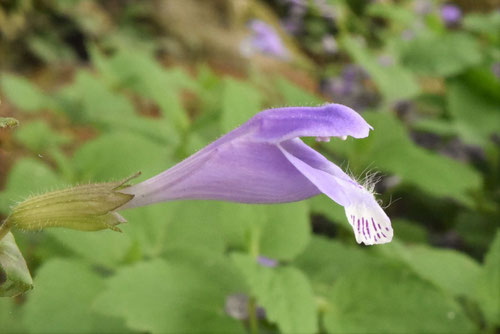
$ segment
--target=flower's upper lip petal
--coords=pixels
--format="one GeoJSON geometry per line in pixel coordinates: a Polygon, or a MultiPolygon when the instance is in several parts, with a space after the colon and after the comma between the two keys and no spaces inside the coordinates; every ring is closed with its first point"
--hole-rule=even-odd
{"type": "Polygon", "coordinates": [[[349,107],[339,104],[328,104],[317,107],[289,107],[272,109],[266,110],[258,114],[243,126],[255,127],[256,131],[252,132],[252,136],[254,140],[277,143],[297,137],[336,137],[351,136],[357,138],[363,138],[368,136],[369,132],[372,128],[360,115],[349,107]]]}

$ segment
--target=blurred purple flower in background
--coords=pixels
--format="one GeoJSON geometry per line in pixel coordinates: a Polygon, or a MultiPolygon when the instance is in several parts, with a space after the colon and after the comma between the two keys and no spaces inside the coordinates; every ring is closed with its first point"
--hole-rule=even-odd
{"type": "Polygon", "coordinates": [[[374,197],[373,192],[373,185],[361,186],[338,167],[323,156],[305,144],[299,137],[315,137],[323,141],[331,137],[345,138],[349,136],[360,139],[368,136],[371,126],[357,113],[348,107],[337,104],[329,104],[319,107],[294,107],[271,109],[260,112],[247,122],[168,170],[143,182],[122,191],[135,196],[124,208],[137,207],[163,201],[195,199],[218,200],[246,203],[277,203],[299,201],[323,193],[345,208],[346,215],[354,230],[357,242],[368,245],[388,242],[392,240],[393,232],[390,221],[374,197]]]}
{"type": "Polygon", "coordinates": [[[275,267],[278,265],[278,261],[274,259],[269,258],[264,256],[259,256],[258,259],[258,263],[262,265],[262,266],[269,267],[275,267]]]}
{"type": "Polygon", "coordinates": [[[314,0],[314,2],[320,13],[322,17],[326,18],[326,19],[331,21],[335,21],[337,17],[337,13],[334,8],[329,4],[328,4],[326,0],[314,0]]]}
{"type": "Polygon", "coordinates": [[[455,25],[459,23],[462,17],[462,13],[461,9],[457,6],[453,4],[446,4],[441,7],[441,17],[444,22],[447,26],[451,26],[455,25]]]}
{"type": "Polygon", "coordinates": [[[376,93],[368,90],[363,83],[369,79],[368,73],[362,68],[358,66],[349,64],[343,68],[339,76],[324,79],[321,84],[321,92],[336,102],[352,106],[353,108],[361,110],[374,105],[376,101],[377,97],[376,93]]]}
{"type": "Polygon", "coordinates": [[[283,21],[283,26],[285,30],[292,34],[296,34],[300,33],[303,29],[304,17],[307,11],[307,3],[303,0],[282,0],[288,7],[288,13],[287,17],[283,21]]]}
{"type": "Polygon", "coordinates": [[[289,55],[288,51],[285,47],[279,35],[272,26],[260,20],[253,20],[248,24],[251,31],[251,36],[243,42],[243,54],[250,55],[254,52],[258,52],[279,58],[286,59],[289,55]]]}

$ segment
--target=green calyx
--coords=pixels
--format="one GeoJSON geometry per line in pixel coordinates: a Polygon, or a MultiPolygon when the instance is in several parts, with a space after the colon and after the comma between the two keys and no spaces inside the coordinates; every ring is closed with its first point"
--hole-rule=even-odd
{"type": "Polygon", "coordinates": [[[105,229],[120,231],[116,226],[127,221],[115,211],[131,200],[133,195],[121,193],[119,190],[124,188],[129,180],[140,174],[136,174],[122,181],[85,185],[59,190],[28,198],[13,208],[12,212],[0,227],[0,233],[13,227],[23,230],[40,230],[47,227],[64,227],[84,231],[95,231],[105,229]]]}
{"type": "Polygon", "coordinates": [[[7,233],[4,238],[0,240],[0,297],[12,297],[23,293],[33,288],[33,282],[29,271],[25,261],[21,253],[16,244],[14,237],[11,233],[7,233]]]}

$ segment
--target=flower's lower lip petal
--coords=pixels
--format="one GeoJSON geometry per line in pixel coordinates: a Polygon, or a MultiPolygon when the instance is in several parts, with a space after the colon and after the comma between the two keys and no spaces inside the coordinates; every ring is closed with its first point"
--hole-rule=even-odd
{"type": "Polygon", "coordinates": [[[350,177],[339,167],[335,164],[330,161],[321,154],[309,146],[304,143],[300,138],[296,138],[282,142],[279,146],[284,149],[289,153],[304,162],[311,167],[325,172],[354,185],[358,184],[350,177]]]}
{"type": "Polygon", "coordinates": [[[198,159],[197,154],[168,170],[156,177],[136,186],[123,190],[136,196],[127,207],[134,207],[162,201],[184,199],[197,199],[220,200],[245,203],[276,203],[298,201],[317,195],[321,192],[289,162],[275,145],[241,140],[236,140],[217,146],[208,152],[202,152],[208,158],[198,159]]]}
{"type": "Polygon", "coordinates": [[[390,242],[393,237],[393,229],[389,218],[382,209],[371,194],[367,193],[366,195],[358,198],[358,201],[345,208],[346,215],[350,224],[352,226],[358,243],[363,243],[366,245],[381,244],[390,242]]]}
{"type": "MultiPolygon", "coordinates": [[[[320,154],[311,149],[307,151],[308,146],[299,140],[290,140],[279,146],[285,156],[295,167],[301,173],[315,185],[318,189],[340,205],[345,206],[350,205],[351,201],[349,197],[349,193],[353,188],[354,186],[342,179],[337,177],[329,170],[329,166],[310,151],[314,151],[318,156],[320,154]],[[345,186],[349,184],[351,186],[345,186]]],[[[342,172],[343,176],[347,176],[342,172]]]]}
{"type": "Polygon", "coordinates": [[[357,242],[367,245],[386,243],[391,241],[393,236],[393,231],[390,220],[376,201],[373,195],[345,174],[340,168],[306,145],[299,139],[293,139],[279,144],[283,153],[291,163],[324,193],[337,203],[345,207],[347,217],[349,222],[353,228],[357,242]]]}
{"type": "Polygon", "coordinates": [[[296,107],[269,109],[258,114],[248,123],[256,126],[257,130],[253,134],[252,138],[255,140],[277,143],[297,137],[340,137],[351,136],[357,138],[363,138],[367,136],[371,127],[357,112],[346,106],[338,104],[328,104],[320,107],[296,107]]]}

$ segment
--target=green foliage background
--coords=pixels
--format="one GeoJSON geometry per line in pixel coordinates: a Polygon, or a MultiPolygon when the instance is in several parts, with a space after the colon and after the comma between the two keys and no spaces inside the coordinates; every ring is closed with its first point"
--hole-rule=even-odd
{"type": "MultiPolygon", "coordinates": [[[[368,167],[383,172],[381,200],[398,199],[386,209],[393,222],[396,237],[391,244],[369,247],[357,246],[341,207],[322,195],[302,202],[279,205],[247,205],[206,201],[170,202],[123,212],[128,221],[121,234],[110,231],[87,233],[62,229],[48,229],[39,233],[13,233],[34,277],[34,290],[18,297],[0,299],[0,333],[242,333],[249,330],[247,307],[265,308],[265,315],[258,319],[261,333],[463,333],[499,331],[500,325],[500,81],[489,68],[500,61],[500,21],[498,12],[468,11],[460,27],[447,28],[438,17],[439,2],[432,2],[434,10],[421,18],[414,13],[415,1],[327,1],[339,14],[334,31],[340,52],[330,57],[318,51],[319,37],[333,29],[319,14],[314,1],[308,2],[307,33],[300,36],[282,36],[294,54],[289,63],[261,55],[246,60],[216,45],[205,51],[201,30],[220,32],[217,28],[195,26],[181,34],[159,22],[158,5],[127,2],[115,9],[97,1],[17,1],[1,3],[0,31],[6,38],[2,43],[1,115],[20,119],[18,128],[0,128],[0,214],[6,218],[12,205],[28,196],[72,184],[116,180],[142,170],[141,181],[171,166],[267,107],[290,105],[315,105],[329,101],[310,85],[324,75],[334,75],[350,62],[364,68],[370,75],[364,85],[378,95],[378,103],[361,114],[375,128],[367,139],[309,144],[360,178],[368,167]],[[450,154],[447,148],[458,141],[460,149],[480,153],[464,157],[450,154]],[[280,264],[272,269],[256,263],[257,255],[275,259],[280,264]],[[413,112],[407,117],[396,108],[401,101],[412,103],[413,112]],[[228,301],[236,300],[244,315],[236,317],[228,301]],[[393,63],[386,67],[377,60],[380,55],[389,55],[393,63]],[[67,37],[74,31],[85,41],[82,45],[67,37]],[[416,36],[408,41],[401,34],[411,28],[416,36]],[[432,147],[415,138],[436,138],[432,147]]],[[[229,17],[234,31],[246,29],[244,21],[255,16],[274,24],[280,14],[278,2],[250,1],[248,7],[229,17]]],[[[193,14],[186,0],[185,15],[193,14]]],[[[219,39],[235,37],[230,32],[219,39]]]]}

